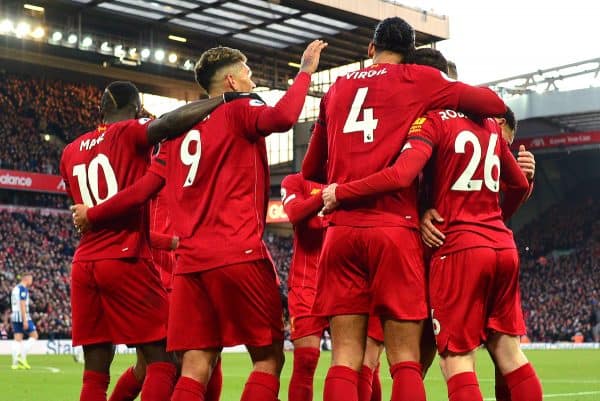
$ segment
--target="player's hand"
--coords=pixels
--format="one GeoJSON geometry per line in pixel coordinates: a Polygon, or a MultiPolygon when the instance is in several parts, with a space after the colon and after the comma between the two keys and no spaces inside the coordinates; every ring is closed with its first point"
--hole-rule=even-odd
{"type": "Polygon", "coordinates": [[[301,61],[300,72],[306,72],[310,74],[316,72],[319,63],[321,51],[329,44],[321,40],[315,40],[308,45],[303,54],[301,61]]]}
{"type": "Polygon", "coordinates": [[[323,189],[322,194],[321,194],[324,202],[324,206],[320,213],[322,215],[330,214],[334,210],[340,205],[337,201],[335,193],[337,187],[336,183],[330,185],[323,189]]]}
{"type": "Polygon", "coordinates": [[[173,238],[172,236],[171,246],[170,250],[176,250],[178,248],[179,244],[179,238],[178,236],[174,236],[173,238]]]}
{"type": "Polygon", "coordinates": [[[533,180],[535,172],[535,158],[533,154],[529,151],[527,151],[524,145],[520,145],[519,148],[517,161],[519,166],[526,177],[530,182],[533,180]]]}
{"type": "Polygon", "coordinates": [[[250,92],[227,92],[223,93],[223,99],[224,103],[226,103],[239,99],[245,99],[243,98],[258,100],[264,103],[265,103],[263,99],[256,93],[250,92]]]}
{"type": "Polygon", "coordinates": [[[424,214],[421,220],[420,228],[422,240],[428,246],[432,248],[437,248],[444,244],[445,236],[442,232],[438,230],[434,223],[442,224],[445,220],[441,217],[436,209],[428,209],[424,214]]]}
{"type": "Polygon", "coordinates": [[[87,217],[88,206],[81,204],[77,204],[70,207],[70,209],[72,212],[73,222],[75,227],[80,234],[83,234],[91,229],[91,225],[87,217]]]}
{"type": "Polygon", "coordinates": [[[23,323],[23,327],[24,331],[30,330],[29,329],[29,324],[27,320],[24,320],[23,323]]]}

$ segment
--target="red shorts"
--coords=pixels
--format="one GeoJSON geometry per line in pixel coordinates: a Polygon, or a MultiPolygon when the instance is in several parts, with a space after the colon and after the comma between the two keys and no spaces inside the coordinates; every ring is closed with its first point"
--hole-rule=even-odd
{"type": "Polygon", "coordinates": [[[239,345],[266,346],[283,340],[283,315],[280,295],[273,267],[269,260],[257,260],[217,268],[205,271],[174,275],[170,303],[167,348],[170,351],[216,348],[239,345]]]}
{"type": "Polygon", "coordinates": [[[516,249],[505,249],[499,250],[481,247],[468,249],[442,256],[436,256],[432,259],[430,274],[430,291],[433,325],[438,350],[440,354],[447,350],[457,353],[464,353],[474,350],[487,339],[488,330],[492,330],[512,335],[524,335],[526,330],[521,306],[519,280],[519,257],[516,249]]]}
{"type": "Polygon", "coordinates": [[[312,315],[312,305],[314,301],[316,290],[312,288],[300,287],[290,287],[288,293],[288,307],[290,316],[291,330],[291,339],[292,341],[305,337],[313,335],[321,336],[324,330],[329,326],[327,317],[312,315]]]}
{"type": "Polygon", "coordinates": [[[330,226],[327,231],[319,264],[319,272],[316,297],[313,311],[316,315],[329,316],[348,314],[370,314],[396,320],[424,320],[427,316],[422,245],[417,231],[404,227],[362,227],[330,226]]]}
{"type": "Polygon", "coordinates": [[[382,324],[381,320],[379,317],[371,315],[369,318],[368,327],[368,331],[367,336],[375,340],[380,343],[384,343],[384,336],[382,324]]]}
{"type": "Polygon", "coordinates": [[[168,305],[165,291],[162,286],[157,272],[149,260],[139,259],[108,259],[86,262],[73,262],[71,278],[72,332],[73,345],[86,345],[109,342],[115,344],[136,345],[160,340],[166,337],[168,305]]]}

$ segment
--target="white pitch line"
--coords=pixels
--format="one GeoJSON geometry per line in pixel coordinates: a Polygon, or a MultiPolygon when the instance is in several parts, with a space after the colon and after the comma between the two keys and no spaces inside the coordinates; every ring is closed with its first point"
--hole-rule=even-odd
{"type": "Polygon", "coordinates": [[[51,372],[52,373],[59,373],[62,371],[58,368],[53,367],[39,366],[39,368],[47,370],[51,372]]]}
{"type": "MultiPolygon", "coordinates": [[[[596,395],[600,394],[600,391],[590,391],[586,392],[582,392],[566,393],[544,394],[544,399],[551,398],[559,398],[573,396],[587,396],[596,395]]],[[[484,401],[494,401],[497,399],[494,397],[490,397],[488,398],[484,398],[484,401]]]]}

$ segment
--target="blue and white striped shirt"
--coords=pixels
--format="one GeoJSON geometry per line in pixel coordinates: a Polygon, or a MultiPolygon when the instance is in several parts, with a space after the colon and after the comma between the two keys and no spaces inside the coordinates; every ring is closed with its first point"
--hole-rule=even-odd
{"type": "Polygon", "coordinates": [[[11,301],[12,309],[11,320],[12,322],[21,323],[25,320],[30,320],[29,309],[29,303],[30,301],[28,288],[21,284],[20,284],[13,288],[11,295],[11,301]],[[24,318],[21,313],[20,303],[23,299],[26,303],[26,315],[24,318]]]}

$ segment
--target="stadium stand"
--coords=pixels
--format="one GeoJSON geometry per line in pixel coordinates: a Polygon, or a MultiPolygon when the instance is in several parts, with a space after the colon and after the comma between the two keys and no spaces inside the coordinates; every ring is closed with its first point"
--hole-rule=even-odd
{"type": "Polygon", "coordinates": [[[43,139],[44,134],[54,135],[64,142],[72,140],[74,136],[79,134],[94,126],[99,120],[97,101],[101,94],[101,89],[91,85],[70,83],[58,80],[47,80],[43,78],[14,74],[0,71],[0,168],[55,174],[58,174],[58,165],[62,148],[43,139]]]}
{"type": "MultiPolygon", "coordinates": [[[[594,277],[600,277],[600,208],[597,202],[600,183],[596,181],[582,184],[570,192],[570,196],[539,215],[516,234],[522,261],[522,293],[530,340],[535,341],[569,341],[580,331],[586,340],[591,342],[594,307],[600,300],[600,282],[594,277]]],[[[69,203],[65,196],[16,191],[0,190],[0,205],[14,205],[0,208],[0,327],[7,328],[11,337],[8,315],[10,290],[16,283],[18,273],[24,270],[34,270],[35,278],[32,291],[33,317],[43,338],[70,338],[69,266],[77,240],[68,213],[64,212],[69,203]]],[[[93,127],[99,118],[96,106],[101,90],[95,86],[0,72],[0,168],[57,174],[62,145],[43,140],[43,134],[50,133],[66,143],[75,135],[93,127]]],[[[283,303],[287,305],[287,280],[292,249],[292,239],[268,233],[266,239],[279,273],[283,303]]]]}
{"type": "Polygon", "coordinates": [[[10,328],[7,323],[10,306],[10,291],[18,281],[17,275],[26,270],[34,272],[34,282],[31,292],[31,309],[32,317],[42,338],[70,338],[70,321],[69,280],[70,262],[78,239],[69,223],[69,215],[48,209],[14,208],[12,209],[0,209],[0,288],[0,310],[4,326],[10,328]]]}

